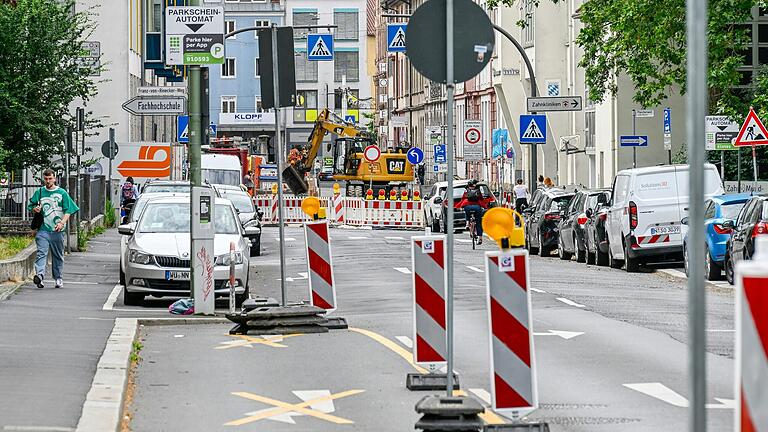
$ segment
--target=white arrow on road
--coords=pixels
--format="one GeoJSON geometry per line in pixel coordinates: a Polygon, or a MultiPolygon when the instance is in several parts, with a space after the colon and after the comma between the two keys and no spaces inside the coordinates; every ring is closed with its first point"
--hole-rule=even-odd
{"type": "MultiPolygon", "coordinates": [[[[689,408],[689,401],[683,396],[659,382],[652,382],[648,383],[622,384],[626,387],[655,398],[674,406],[682,408],[689,408]]],[[[719,402],[718,404],[706,404],[707,409],[735,409],[735,400],[722,398],[713,398],[719,402]]]]}
{"type": "Polygon", "coordinates": [[[534,336],[558,336],[566,340],[571,339],[584,334],[584,332],[561,331],[557,330],[548,330],[548,332],[533,332],[534,336]]]}

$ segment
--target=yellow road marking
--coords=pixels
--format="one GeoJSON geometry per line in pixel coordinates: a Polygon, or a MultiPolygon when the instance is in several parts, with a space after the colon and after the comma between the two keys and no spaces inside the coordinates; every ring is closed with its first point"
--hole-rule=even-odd
{"type": "Polygon", "coordinates": [[[328,414],[315,410],[306,407],[317,403],[341,398],[357,394],[364,392],[364,390],[349,390],[347,391],[317,398],[296,404],[292,404],[246,392],[233,392],[232,394],[237,396],[256,401],[275,406],[276,408],[251,416],[225,423],[225,426],[238,426],[288,412],[295,412],[308,415],[337,424],[353,424],[353,421],[328,414]]]}
{"type": "Polygon", "coordinates": [[[245,335],[226,335],[235,338],[242,339],[241,342],[234,343],[223,346],[214,347],[219,350],[237,347],[250,346],[253,344],[261,344],[272,347],[281,348],[286,348],[287,346],[280,343],[277,341],[285,338],[302,335],[300,334],[292,334],[288,335],[276,335],[273,337],[256,337],[245,335]]]}
{"type": "Polygon", "coordinates": [[[349,327],[349,330],[367,336],[388,348],[403,358],[420,373],[429,373],[426,369],[414,363],[412,353],[403,348],[391,340],[375,332],[363,329],[349,327]]]}
{"type": "MultiPolygon", "coordinates": [[[[478,416],[484,420],[486,424],[505,424],[505,421],[498,415],[492,411],[490,407],[485,407],[485,411],[478,416]]],[[[454,396],[467,396],[467,393],[463,390],[454,390],[453,393],[454,396]]]]}

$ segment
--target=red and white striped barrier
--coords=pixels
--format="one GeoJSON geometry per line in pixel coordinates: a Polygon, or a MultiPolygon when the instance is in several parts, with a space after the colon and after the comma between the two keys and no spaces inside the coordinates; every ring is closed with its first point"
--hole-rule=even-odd
{"type": "Polygon", "coordinates": [[[641,236],[637,237],[637,242],[641,245],[646,244],[663,243],[670,242],[670,234],[664,234],[662,235],[641,236]]]}
{"type": "Polygon", "coordinates": [[[334,194],[332,200],[333,206],[333,210],[332,214],[333,216],[333,220],[337,223],[342,224],[345,222],[344,217],[344,205],[345,197],[340,194],[334,194]]]}
{"type": "MultiPolygon", "coordinates": [[[[292,195],[284,196],[283,205],[284,219],[285,223],[302,223],[311,221],[311,218],[304,213],[301,209],[302,198],[298,198],[292,195]]],[[[261,209],[263,214],[262,219],[262,223],[267,224],[278,224],[278,199],[277,195],[260,195],[253,198],[255,205],[261,209]]],[[[331,214],[330,209],[332,198],[320,197],[321,206],[327,209],[327,214],[331,214]]]]}
{"type": "Polygon", "coordinates": [[[517,418],[536,408],[538,403],[531,311],[529,260],[527,251],[518,249],[507,252],[486,252],[486,281],[488,306],[491,369],[492,408],[497,412],[517,418]]]}
{"type": "Polygon", "coordinates": [[[305,223],[305,235],[309,280],[309,296],[311,305],[325,309],[330,313],[336,309],[336,295],[331,254],[328,222],[324,221],[309,222],[305,223]]]}
{"type": "Polygon", "coordinates": [[[735,430],[745,432],[768,432],[768,238],[759,235],[755,246],[756,250],[753,261],[740,261],[736,267],[737,290],[736,303],[736,396],[737,400],[735,421],[736,425],[735,430]]]}
{"type": "Polygon", "coordinates": [[[441,235],[412,237],[412,259],[414,344],[413,349],[414,363],[435,366],[445,363],[447,358],[447,343],[446,320],[447,315],[446,296],[447,283],[445,267],[446,260],[445,237],[441,235]]]}

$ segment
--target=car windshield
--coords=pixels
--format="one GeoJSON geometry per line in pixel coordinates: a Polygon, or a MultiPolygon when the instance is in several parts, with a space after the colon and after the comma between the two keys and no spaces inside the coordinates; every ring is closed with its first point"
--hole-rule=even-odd
{"type": "Polygon", "coordinates": [[[249,195],[242,193],[229,193],[225,191],[222,194],[223,197],[231,201],[237,210],[242,213],[253,213],[255,212],[251,198],[249,195]]]}
{"type": "MultiPolygon", "coordinates": [[[[190,229],[190,203],[149,203],[146,208],[141,217],[137,231],[141,233],[188,233],[190,229]]],[[[225,204],[216,204],[214,219],[216,234],[235,234],[239,233],[238,226],[230,207],[225,204]]]]}
{"type": "Polygon", "coordinates": [[[573,196],[562,196],[553,198],[550,210],[563,210],[567,208],[573,196]]]}
{"type": "Polygon", "coordinates": [[[215,169],[201,169],[201,178],[211,184],[233,185],[236,186],[241,184],[240,171],[215,169]]]}
{"type": "Polygon", "coordinates": [[[746,202],[742,203],[737,203],[725,204],[721,206],[721,218],[735,220],[743,207],[745,206],[746,202]]]}
{"type": "Polygon", "coordinates": [[[190,193],[190,184],[152,184],[150,183],[142,188],[142,193],[190,193]]]}

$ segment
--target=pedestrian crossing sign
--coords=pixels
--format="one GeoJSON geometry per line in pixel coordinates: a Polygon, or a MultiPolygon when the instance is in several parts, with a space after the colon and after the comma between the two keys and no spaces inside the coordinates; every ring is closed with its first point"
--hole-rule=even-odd
{"type": "Polygon", "coordinates": [[[520,115],[520,144],[542,144],[546,143],[546,115],[520,115]]]}
{"type": "Polygon", "coordinates": [[[387,29],[387,52],[406,52],[406,39],[405,41],[407,23],[397,23],[395,24],[388,24],[387,29]]]}
{"type": "Polygon", "coordinates": [[[768,132],[762,122],[751,107],[750,111],[738,134],[734,143],[734,146],[745,146],[768,145],[768,132]]]}
{"type": "Polygon", "coordinates": [[[189,116],[184,115],[177,117],[177,142],[182,143],[189,143],[189,116]]]}
{"type": "Polygon", "coordinates": [[[334,56],[334,47],[332,34],[307,34],[307,61],[332,61],[334,56]]]}

